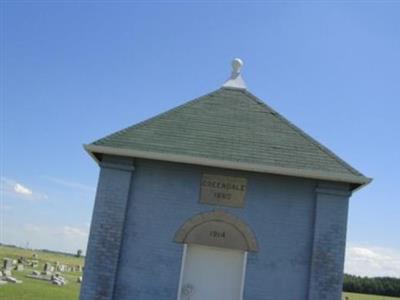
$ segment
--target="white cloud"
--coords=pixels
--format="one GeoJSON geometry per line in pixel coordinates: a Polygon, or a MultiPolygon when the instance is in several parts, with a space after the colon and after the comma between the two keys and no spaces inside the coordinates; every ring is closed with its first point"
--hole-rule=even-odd
{"type": "Polygon", "coordinates": [[[12,179],[11,179],[4,177],[0,177],[0,190],[1,194],[15,198],[29,200],[41,200],[48,199],[48,196],[45,194],[34,191],[33,191],[27,187],[23,184],[12,179]]]}
{"type": "Polygon", "coordinates": [[[25,187],[22,185],[18,183],[17,182],[14,186],[14,191],[17,193],[25,195],[32,195],[32,191],[26,187],[25,187]]]}
{"type": "Polygon", "coordinates": [[[374,277],[375,276],[383,276],[400,277],[400,251],[398,250],[380,247],[353,245],[349,245],[346,250],[345,268],[345,272],[354,275],[374,277]]]}
{"type": "Polygon", "coordinates": [[[8,235],[10,235],[9,240],[18,245],[25,245],[29,242],[30,247],[35,248],[64,251],[75,254],[78,249],[85,251],[88,239],[89,231],[86,225],[78,226],[64,225],[56,226],[52,226],[40,224],[41,225],[28,223],[20,228],[9,228],[8,235]]]}
{"type": "Polygon", "coordinates": [[[88,232],[84,229],[76,227],[66,226],[65,225],[62,229],[62,231],[63,235],[67,238],[73,239],[78,238],[84,238],[88,237],[88,232]]]}

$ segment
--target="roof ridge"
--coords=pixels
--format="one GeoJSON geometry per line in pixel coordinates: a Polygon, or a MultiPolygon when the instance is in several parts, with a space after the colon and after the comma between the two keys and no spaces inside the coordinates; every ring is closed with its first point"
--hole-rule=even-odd
{"type": "Polygon", "coordinates": [[[213,163],[217,166],[240,168],[244,170],[261,170],[278,174],[313,178],[321,180],[336,180],[353,183],[352,189],[370,181],[370,180],[323,145],[306,133],[249,91],[230,87],[222,87],[130,126],[109,135],[92,143],[91,153],[104,153],[147,158],[207,165],[213,163]],[[238,127],[238,121],[230,116],[239,117],[239,121],[243,126],[238,127]],[[333,174],[343,174],[342,179],[338,176],[333,178],[333,174]],[[264,168],[257,168],[260,163],[264,168]],[[109,148],[114,150],[110,152],[109,148]]]}
{"type": "Polygon", "coordinates": [[[132,129],[139,128],[149,123],[154,120],[164,116],[167,116],[172,113],[180,110],[184,108],[209,96],[221,90],[221,88],[218,89],[213,91],[199,97],[195,98],[175,107],[144,120],[138,123],[136,123],[132,125],[118,131],[110,134],[105,137],[100,139],[93,142],[93,144],[95,144],[101,141],[107,140],[113,137],[118,136],[132,129]]]}
{"type": "Polygon", "coordinates": [[[339,163],[351,172],[356,175],[366,177],[363,174],[351,166],[329,149],[305,132],[291,122],[274,109],[268,105],[256,96],[250,92],[246,90],[237,90],[247,95],[258,104],[268,109],[272,112],[274,116],[278,118],[284,122],[302,136],[311,142],[317,147],[339,163]]]}

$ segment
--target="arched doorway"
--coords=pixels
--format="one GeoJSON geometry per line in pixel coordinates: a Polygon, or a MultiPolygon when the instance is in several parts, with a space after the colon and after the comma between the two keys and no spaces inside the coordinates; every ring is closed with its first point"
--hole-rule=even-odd
{"type": "Polygon", "coordinates": [[[184,252],[182,260],[181,275],[178,293],[178,300],[241,300],[243,292],[247,255],[247,251],[258,251],[258,246],[255,236],[247,225],[237,217],[222,211],[214,211],[196,215],[183,224],[177,232],[175,236],[175,241],[184,244],[184,252]]]}

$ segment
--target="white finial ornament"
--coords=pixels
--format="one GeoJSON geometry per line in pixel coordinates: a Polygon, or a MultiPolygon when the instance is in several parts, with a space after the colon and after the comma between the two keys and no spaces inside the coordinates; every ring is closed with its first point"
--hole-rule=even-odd
{"type": "Polygon", "coordinates": [[[235,58],[232,62],[232,71],[231,76],[223,85],[223,87],[235,88],[238,89],[246,89],[246,85],[240,73],[242,68],[244,64],[242,60],[239,58],[235,58]]]}
{"type": "Polygon", "coordinates": [[[240,73],[242,67],[244,63],[243,62],[240,58],[235,58],[234,60],[233,58],[232,65],[233,71],[231,72],[240,73]]]}

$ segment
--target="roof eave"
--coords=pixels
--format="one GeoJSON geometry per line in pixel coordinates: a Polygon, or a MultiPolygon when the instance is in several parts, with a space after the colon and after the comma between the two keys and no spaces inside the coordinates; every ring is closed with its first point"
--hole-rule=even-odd
{"type": "Polygon", "coordinates": [[[253,172],[264,173],[313,179],[330,181],[343,182],[352,184],[352,190],[355,191],[365,186],[373,180],[364,176],[348,175],[338,173],[326,172],[314,170],[302,170],[290,168],[279,167],[241,162],[230,161],[206,158],[202,157],[196,157],[185,155],[144,151],[122,148],[117,148],[92,144],[88,144],[83,147],[98,164],[99,160],[95,153],[121,156],[139,158],[156,160],[190,164],[224,168],[229,169],[249,171],[253,172]]]}

